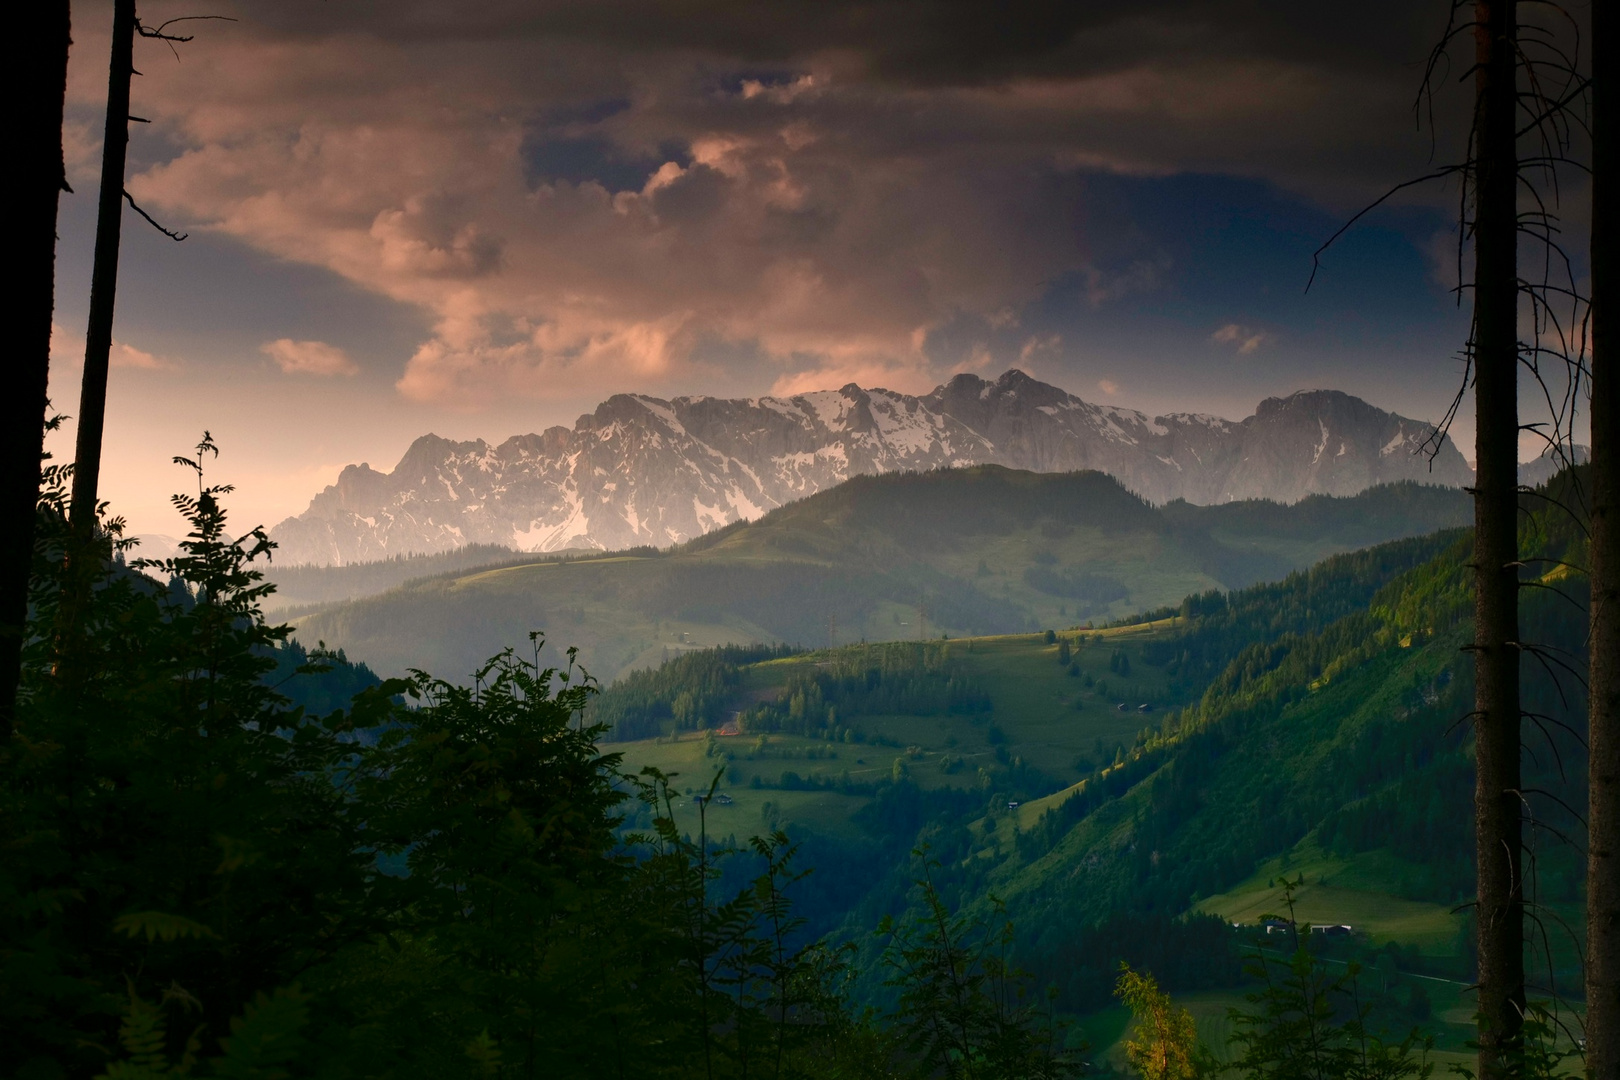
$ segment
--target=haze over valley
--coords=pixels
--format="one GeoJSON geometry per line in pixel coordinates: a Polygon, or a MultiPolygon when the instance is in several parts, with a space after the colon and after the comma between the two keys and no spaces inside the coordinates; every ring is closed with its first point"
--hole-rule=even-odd
{"type": "Polygon", "coordinates": [[[1052,626],[1098,625],[1133,612],[1180,604],[1184,596],[1282,578],[1335,553],[1467,523],[1469,502],[1461,490],[1405,481],[1345,497],[1316,495],[1293,504],[1247,501],[1203,507],[1181,501],[1156,508],[1098,472],[1040,474],[994,466],[858,477],[747,522],[740,522],[674,547],[546,559],[483,548],[381,564],[269,569],[302,640],[341,647],[389,675],[415,668],[466,674],[499,648],[541,629],[559,646],[577,646],[581,662],[605,682],[697,646],[749,643],[811,645],[1021,632],[1052,626]]]}

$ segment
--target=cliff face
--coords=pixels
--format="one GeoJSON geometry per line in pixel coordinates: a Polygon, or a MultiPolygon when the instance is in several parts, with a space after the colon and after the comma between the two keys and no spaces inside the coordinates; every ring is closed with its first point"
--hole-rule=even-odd
{"type": "Polygon", "coordinates": [[[1460,453],[1446,440],[1432,461],[1418,453],[1431,428],[1336,391],[1310,391],[1262,402],[1254,415],[1238,423],[1196,413],[1149,417],[1137,411],[1092,404],[1012,369],[994,382],[963,374],[921,398],[856,386],[783,398],[734,399],[613,396],[568,428],[516,436],[496,446],[424,436],[414,442],[391,474],[352,465],[303,512],[274,528],[282,560],[295,563],[345,563],[482,542],[538,551],[587,546],[605,549],[676,543],[835,485],[854,475],[990,463],[1043,472],[1095,469],[1112,475],[1150,501],[1212,503],[1253,498],[1293,501],[1315,493],[1349,495],[1381,482],[1405,479],[1464,485],[1471,475],[1460,453]]]}

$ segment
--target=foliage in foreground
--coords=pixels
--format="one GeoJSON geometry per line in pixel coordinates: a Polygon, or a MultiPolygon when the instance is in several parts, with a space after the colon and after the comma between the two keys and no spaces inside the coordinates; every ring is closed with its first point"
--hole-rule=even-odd
{"type": "MultiPolygon", "coordinates": [[[[0,1071],[21,1078],[546,1076],[1051,1078],[1084,1071],[1009,956],[1012,930],[963,919],[944,902],[925,854],[909,914],[879,927],[890,1009],[860,1009],[850,999],[850,951],[807,939],[792,907],[795,846],[780,832],[735,848],[675,829],[671,777],[623,774],[586,715],[596,687],[568,666],[554,669],[507,651],[485,664],[469,689],[421,673],[362,689],[347,706],[318,716],[280,696],[270,675],[287,654],[288,628],[266,623],[258,562],[272,547],[260,530],[231,539],[218,489],[202,482],[204,442],[195,461],[198,494],[175,499],[191,528],[181,556],[130,573],[111,557],[120,540],[113,521],[89,551],[76,547],[64,522],[59,470],[42,500],[27,681],[16,737],[0,748],[0,1020],[0,1071]],[[623,809],[637,800],[651,831],[626,836],[623,809]]],[[[1305,1052],[1316,1076],[1409,1076],[1411,1041],[1368,1058],[1363,1030],[1321,1011],[1341,990],[1307,964],[1272,973],[1241,1031],[1246,1076],[1294,1076],[1305,1052]],[[1354,1035],[1361,1056],[1338,1052],[1354,1035]]],[[[1150,1076],[1200,1076],[1208,1061],[1196,1051],[1161,1053],[1142,1042],[1132,1057],[1150,1076]]],[[[1160,1012],[1159,1038],[1185,1038],[1185,1021],[1148,980],[1126,988],[1127,1002],[1160,1012]]]]}
{"type": "MultiPolygon", "coordinates": [[[[896,1023],[849,1005],[845,952],[806,940],[791,907],[794,847],[778,832],[735,850],[675,830],[669,777],[623,775],[584,714],[596,687],[572,668],[546,668],[507,651],[487,663],[469,689],[419,673],[360,691],[348,708],[316,716],[279,695],[270,676],[285,651],[289,628],[267,624],[259,608],[268,590],[255,566],[272,548],[261,531],[231,538],[218,488],[204,485],[199,455],[197,494],[175,499],[191,526],[181,556],[131,572],[112,558],[119,531],[110,521],[90,551],[76,546],[62,515],[61,470],[46,474],[26,686],[16,737],[0,749],[0,1023],[0,1072],[17,1077],[613,1076],[746,1077],[954,1075],[1010,1078],[1045,1060],[1030,1042],[1013,1067],[997,1047],[964,1043],[968,1072],[910,1050],[896,1023]],[[648,833],[623,836],[621,807],[635,799],[647,804],[648,833]],[[741,890],[721,891],[721,865],[751,865],[741,890]]],[[[904,922],[895,932],[914,958],[933,949],[949,965],[975,942],[904,922]]],[[[908,1024],[947,1004],[930,985],[906,993],[908,1024]]],[[[951,996],[950,1008],[995,1012],[977,984],[951,996]]],[[[1012,1046],[1019,1014],[1001,1014],[997,1037],[1012,1046]]]]}
{"type": "Polygon", "coordinates": [[[1150,973],[1138,973],[1122,962],[1115,994],[1131,1012],[1138,1028],[1125,1045],[1126,1056],[1130,1065],[1146,1080],[1197,1080],[1215,1073],[1216,1066],[1208,1049],[1199,1041],[1193,1017],[1186,1009],[1175,1006],[1150,973]]]}
{"type": "MultiPolygon", "coordinates": [[[[1294,896],[1301,880],[1282,880],[1287,916],[1267,916],[1292,929],[1294,948],[1281,956],[1258,944],[1251,950],[1249,972],[1258,987],[1247,996],[1248,1008],[1227,1010],[1232,1027],[1226,1048],[1230,1060],[1223,1062],[1200,1040],[1192,1016],[1161,991],[1153,977],[1122,964],[1115,993],[1131,1011],[1135,1026],[1124,1047],[1130,1067],[1145,1080],[1204,1080],[1223,1075],[1257,1080],[1426,1080],[1434,1074],[1434,1038],[1415,1026],[1394,1041],[1382,1036],[1369,1021],[1374,1008],[1360,986],[1361,966],[1350,961],[1337,973],[1307,946],[1312,928],[1294,921],[1294,896]]],[[[1528,1004],[1523,1039],[1511,1060],[1514,1076],[1530,1080],[1573,1080],[1580,1075],[1580,1055],[1567,1020],[1545,1002],[1528,1004]]],[[[1474,1073],[1467,1066],[1453,1065],[1452,1074],[1472,1079],[1474,1073]]]]}

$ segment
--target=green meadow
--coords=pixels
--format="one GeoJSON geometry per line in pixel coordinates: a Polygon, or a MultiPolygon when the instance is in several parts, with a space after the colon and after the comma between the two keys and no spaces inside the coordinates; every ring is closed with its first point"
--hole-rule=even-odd
{"type": "MultiPolygon", "coordinates": [[[[1059,665],[1059,642],[1046,643],[1044,634],[1004,635],[930,642],[982,686],[992,705],[986,713],[971,715],[863,714],[858,718],[861,742],[838,741],[787,734],[722,734],[723,727],[664,734],[653,739],[611,744],[635,770],[648,765],[681,775],[681,787],[707,785],[718,770],[723,773],[721,788],[741,804],[746,792],[762,789],[779,793],[773,802],[780,820],[800,820],[794,815],[811,811],[822,821],[830,804],[801,797],[810,793],[783,789],[783,775],[824,784],[861,787],[893,779],[897,760],[912,781],[924,788],[977,786],[979,769],[1015,760],[1026,762],[1064,789],[1112,760],[1170,708],[1185,704],[1188,695],[1176,689],[1162,671],[1142,662],[1141,645],[1173,627],[1174,619],[1155,627],[1062,631],[1058,639],[1070,643],[1070,663],[1059,665]],[[1128,675],[1116,673],[1120,655],[1131,664],[1128,675]]],[[[737,704],[771,699],[797,674],[816,671],[831,653],[820,650],[747,666],[737,694],[737,704]]],[[[840,650],[858,656],[862,645],[840,650]]]]}

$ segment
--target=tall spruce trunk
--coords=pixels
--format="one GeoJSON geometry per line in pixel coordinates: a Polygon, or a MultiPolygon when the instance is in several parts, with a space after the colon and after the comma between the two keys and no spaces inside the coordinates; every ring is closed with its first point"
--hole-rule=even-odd
{"type": "Polygon", "coordinates": [[[1515,1072],[1525,1000],[1522,861],[1517,510],[1517,195],[1515,18],[1513,0],[1476,0],[1476,63],[1473,353],[1475,380],[1477,474],[1474,491],[1476,818],[1478,895],[1479,1077],[1494,1080],[1515,1072]]]}
{"type": "Polygon", "coordinates": [[[1613,217],[1608,203],[1614,180],[1612,83],[1598,71],[1597,57],[1615,54],[1608,44],[1614,24],[1601,0],[1592,7],[1592,69],[1595,75],[1592,118],[1593,158],[1591,256],[1592,375],[1591,396],[1592,487],[1589,568],[1591,584],[1589,686],[1589,769],[1586,998],[1587,1067],[1590,1077],[1620,1077],[1620,462],[1616,462],[1616,423],[1620,421],[1620,372],[1613,359],[1609,330],[1615,274],[1612,252],[1613,217]]]}
{"type": "Polygon", "coordinates": [[[94,530],[99,492],[99,479],[118,268],[128,135],[129,111],[136,18],[135,0],[115,0],[102,164],[85,360],[79,408],[70,514],[74,531],[86,539],[94,530]]]}
{"type": "Polygon", "coordinates": [[[32,63],[21,63],[25,91],[13,104],[13,209],[11,227],[17,340],[8,352],[6,390],[0,397],[0,742],[12,733],[27,615],[28,585],[33,553],[35,510],[38,497],[54,300],[54,261],[59,195],[66,187],[61,137],[70,39],[70,7],[67,0],[40,0],[11,11],[11,36],[32,55],[32,63]]]}

